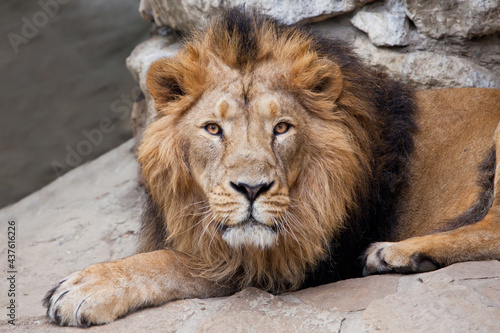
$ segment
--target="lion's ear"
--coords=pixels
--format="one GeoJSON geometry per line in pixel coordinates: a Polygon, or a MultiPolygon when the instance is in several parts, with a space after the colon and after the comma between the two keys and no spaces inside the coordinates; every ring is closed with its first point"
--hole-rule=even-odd
{"type": "Polygon", "coordinates": [[[342,73],[338,65],[331,61],[324,59],[315,61],[314,65],[316,72],[316,82],[313,83],[312,91],[323,96],[324,97],[335,101],[339,96],[342,89],[343,82],[343,78],[342,73]]]}
{"type": "Polygon", "coordinates": [[[335,102],[342,91],[343,79],[342,73],[338,65],[332,61],[327,59],[317,59],[300,68],[295,67],[293,81],[295,81],[295,86],[300,89],[305,96],[315,100],[322,100],[331,102],[335,102]]]}
{"type": "Polygon", "coordinates": [[[153,63],[150,67],[147,74],[147,88],[158,106],[180,99],[185,93],[181,85],[181,75],[178,62],[171,58],[162,58],[153,63]]]}

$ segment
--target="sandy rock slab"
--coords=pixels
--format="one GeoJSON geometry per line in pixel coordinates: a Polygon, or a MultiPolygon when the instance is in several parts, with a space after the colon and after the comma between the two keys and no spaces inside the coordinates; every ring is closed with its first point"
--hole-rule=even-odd
{"type": "MultiPolygon", "coordinates": [[[[318,332],[482,332],[500,332],[500,261],[486,261],[455,264],[437,271],[422,274],[406,275],[391,274],[352,279],[276,296],[254,288],[248,288],[229,297],[180,300],[159,307],[140,310],[110,324],[88,328],[88,332],[318,332]]],[[[16,221],[16,326],[11,325],[5,320],[10,299],[7,296],[6,264],[2,264],[0,303],[3,312],[0,321],[0,332],[83,332],[78,328],[59,327],[48,322],[41,301],[45,293],[60,279],[72,272],[94,263],[119,258],[133,253],[144,198],[137,182],[138,167],[132,152],[134,141],[130,141],[90,163],[75,169],[46,187],[11,206],[0,210],[0,218],[4,221],[16,221]]],[[[6,242],[2,242],[1,257],[7,258],[6,242]]]]}
{"type": "MultiPolygon", "coordinates": [[[[45,314],[41,301],[45,293],[58,281],[74,271],[82,269],[94,263],[120,258],[134,253],[135,245],[135,235],[138,230],[140,217],[144,200],[142,191],[137,184],[138,165],[132,153],[133,139],[128,142],[95,160],[69,172],[39,191],[0,211],[0,218],[5,231],[1,234],[0,249],[1,267],[4,273],[0,280],[0,308],[5,309],[10,301],[6,292],[8,282],[5,276],[7,270],[7,221],[15,221],[15,256],[14,269],[17,273],[15,280],[17,317],[38,316],[45,314]]],[[[2,312],[1,320],[5,319],[2,312]]]]}

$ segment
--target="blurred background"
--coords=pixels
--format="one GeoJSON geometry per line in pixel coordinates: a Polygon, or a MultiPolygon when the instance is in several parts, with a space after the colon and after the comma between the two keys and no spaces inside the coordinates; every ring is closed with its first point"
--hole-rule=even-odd
{"type": "Polygon", "coordinates": [[[137,86],[125,66],[125,60],[137,44],[148,37],[148,24],[138,15],[139,0],[45,0],[41,1],[1,0],[0,8],[0,208],[14,202],[49,183],[57,177],[73,168],[106,152],[132,137],[130,114],[132,103],[131,99],[137,95],[137,86]]]}

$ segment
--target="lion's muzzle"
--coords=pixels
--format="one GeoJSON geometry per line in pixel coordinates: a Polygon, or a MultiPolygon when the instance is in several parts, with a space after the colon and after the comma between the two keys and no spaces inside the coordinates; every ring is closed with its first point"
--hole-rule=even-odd
{"type": "MultiPolygon", "coordinates": [[[[256,247],[261,249],[273,247],[276,243],[278,228],[278,222],[274,213],[275,208],[268,206],[269,198],[277,188],[275,181],[263,182],[239,182],[229,182],[230,187],[226,187],[235,204],[231,205],[231,211],[225,210],[225,213],[219,212],[218,216],[223,216],[219,229],[225,242],[230,246],[234,248],[240,248],[244,246],[256,247]]],[[[213,209],[218,209],[218,205],[213,205],[213,209]]],[[[224,209],[229,208],[224,205],[224,209]]]]}
{"type": "Polygon", "coordinates": [[[251,206],[253,203],[259,195],[260,195],[266,192],[274,185],[274,181],[273,181],[269,183],[261,183],[257,185],[253,185],[253,186],[245,183],[239,182],[236,185],[234,182],[230,182],[231,187],[237,191],[238,192],[243,194],[248,200],[251,206]]]}

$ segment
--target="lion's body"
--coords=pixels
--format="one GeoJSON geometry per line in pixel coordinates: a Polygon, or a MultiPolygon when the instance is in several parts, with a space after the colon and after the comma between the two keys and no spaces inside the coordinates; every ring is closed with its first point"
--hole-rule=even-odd
{"type": "MultiPolygon", "coordinates": [[[[415,146],[410,165],[410,184],[408,190],[401,194],[401,204],[394,242],[412,237],[426,235],[447,227],[443,223],[454,219],[475,205],[485,187],[480,180],[485,176],[481,174],[480,165],[489,156],[494,144],[495,131],[500,121],[500,89],[444,89],[422,91],[417,93],[418,111],[416,121],[419,129],[414,136],[415,146]]],[[[477,221],[485,216],[492,202],[482,209],[483,213],[477,221]]],[[[485,172],[494,173],[493,163],[485,172]]],[[[493,190],[493,178],[488,189],[491,195],[493,190]]]]}
{"type": "Polygon", "coordinates": [[[147,84],[158,111],[158,119],[147,128],[138,155],[146,183],[149,200],[144,217],[138,255],[113,262],[94,265],[67,278],[49,293],[46,299],[49,317],[61,324],[82,325],[108,322],[138,307],[155,305],[178,298],[219,296],[249,286],[280,292],[361,275],[378,272],[394,271],[411,272],[428,270],[463,260],[500,259],[500,229],[496,211],[498,205],[496,168],[497,128],[500,118],[500,90],[469,89],[414,92],[403,85],[366,67],[344,43],[321,38],[302,29],[283,25],[267,17],[229,10],[216,19],[206,32],[192,36],[174,59],[160,59],[150,67],[147,84]],[[118,284],[122,294],[112,292],[118,284]]]}

